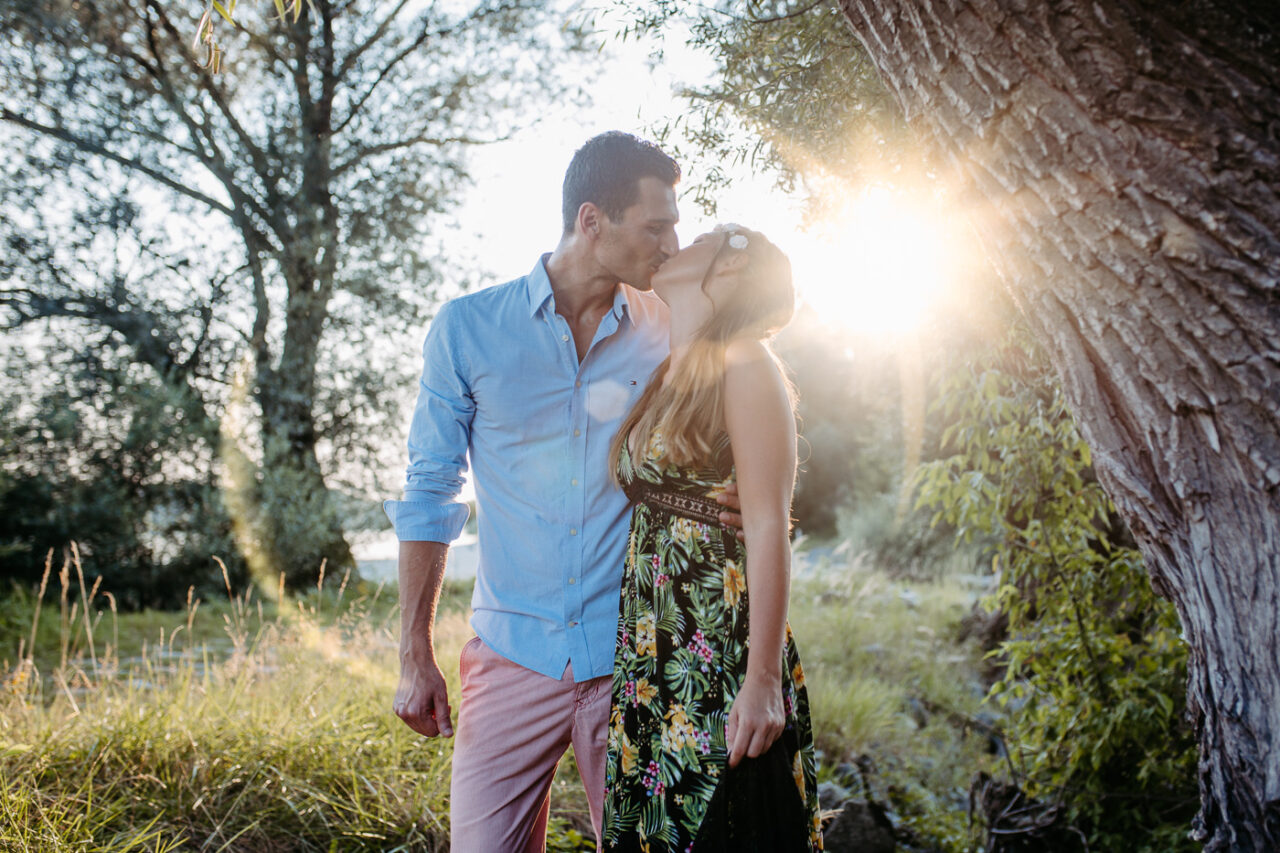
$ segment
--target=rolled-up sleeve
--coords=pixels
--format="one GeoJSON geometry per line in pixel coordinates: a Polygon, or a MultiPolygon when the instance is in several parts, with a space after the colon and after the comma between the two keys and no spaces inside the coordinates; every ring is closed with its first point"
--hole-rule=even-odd
{"type": "Polygon", "coordinates": [[[424,363],[418,397],[409,432],[408,445],[408,463],[403,500],[386,500],[384,507],[400,541],[432,541],[449,543],[461,533],[469,515],[469,508],[457,499],[463,484],[474,406],[466,371],[466,361],[458,345],[460,321],[450,302],[438,312],[430,327],[423,348],[424,363]]]}

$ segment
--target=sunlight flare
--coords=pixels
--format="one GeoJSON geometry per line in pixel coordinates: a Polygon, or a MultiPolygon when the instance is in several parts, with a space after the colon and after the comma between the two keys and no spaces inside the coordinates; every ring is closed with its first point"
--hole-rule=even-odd
{"type": "Polygon", "coordinates": [[[799,297],[827,322],[862,333],[896,335],[915,329],[940,293],[953,284],[961,255],[956,223],[944,220],[937,207],[895,188],[879,185],[869,187],[809,230],[804,248],[793,255],[799,297]]]}

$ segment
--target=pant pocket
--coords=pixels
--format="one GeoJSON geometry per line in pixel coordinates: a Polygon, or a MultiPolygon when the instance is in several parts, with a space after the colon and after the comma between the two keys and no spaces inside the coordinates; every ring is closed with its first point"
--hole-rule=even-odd
{"type": "Polygon", "coordinates": [[[482,642],[480,636],[474,636],[462,647],[459,660],[459,670],[460,678],[465,680],[470,668],[470,659],[474,656],[474,652],[482,642]]]}

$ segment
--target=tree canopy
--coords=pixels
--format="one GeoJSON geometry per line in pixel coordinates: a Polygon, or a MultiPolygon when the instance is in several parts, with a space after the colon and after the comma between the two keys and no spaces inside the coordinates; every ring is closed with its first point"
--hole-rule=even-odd
{"type": "MultiPolygon", "coordinates": [[[[387,435],[399,433],[400,389],[408,387],[410,341],[448,283],[456,285],[467,273],[450,268],[435,230],[466,184],[466,151],[510,134],[530,100],[573,96],[572,56],[586,44],[585,34],[533,0],[486,0],[473,4],[311,0],[286,17],[242,11],[219,35],[229,60],[216,75],[191,45],[196,22],[153,0],[101,3],[0,3],[0,71],[8,82],[0,99],[0,200],[3,204],[0,314],[6,326],[96,367],[72,393],[71,407],[88,410],[123,391],[111,372],[128,371],[138,383],[172,401],[171,419],[186,433],[184,454],[165,453],[152,479],[195,479],[218,491],[245,556],[263,577],[312,578],[324,559],[333,572],[351,562],[330,485],[367,492],[387,435]]],[[[57,385],[36,356],[29,370],[57,385]]]]}

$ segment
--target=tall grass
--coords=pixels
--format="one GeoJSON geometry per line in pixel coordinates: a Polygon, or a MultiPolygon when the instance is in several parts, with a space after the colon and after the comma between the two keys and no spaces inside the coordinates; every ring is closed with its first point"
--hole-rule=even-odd
{"type": "MultiPolygon", "coordinates": [[[[230,591],[226,601],[189,601],[185,612],[118,613],[111,596],[83,581],[74,551],[56,572],[49,565],[40,594],[17,592],[0,601],[0,851],[434,851],[447,849],[450,740],[424,740],[390,713],[397,675],[398,604],[392,591],[360,584],[321,585],[303,598],[263,599],[256,590],[230,591]]],[[[822,762],[821,776],[891,805],[895,820],[937,849],[966,850],[966,794],[971,773],[994,764],[987,739],[959,724],[981,712],[978,650],[954,644],[950,627],[966,613],[974,595],[957,582],[908,582],[855,560],[794,584],[790,617],[804,664],[822,762]],[[838,769],[849,762],[870,770],[855,784],[838,769]]],[[[550,850],[593,850],[583,792],[571,756],[562,764],[553,786],[550,850]]],[[[438,656],[457,697],[456,657],[468,637],[467,588],[448,584],[436,625],[438,656]]]]}
{"type": "Polygon", "coordinates": [[[978,770],[994,770],[999,758],[993,753],[980,673],[982,652],[972,644],[956,643],[955,628],[973,604],[975,592],[941,574],[928,581],[908,581],[856,559],[813,578],[800,580],[793,586],[789,617],[801,657],[811,704],[816,744],[821,753],[820,778],[840,782],[852,796],[866,796],[888,805],[895,823],[916,836],[922,849],[975,850],[968,814],[968,788],[978,770]],[[840,771],[853,765],[861,769],[855,774],[840,771]]]}
{"type": "MultiPolygon", "coordinates": [[[[30,633],[19,640],[16,661],[6,663],[0,698],[0,849],[11,851],[198,849],[223,851],[438,850],[446,849],[449,742],[419,738],[389,712],[397,673],[394,602],[380,589],[319,589],[308,597],[275,605],[247,591],[214,606],[191,600],[185,614],[118,614],[110,597],[83,584],[78,556],[73,551],[55,578],[62,588],[56,615],[35,598],[30,633]]],[[[436,638],[442,661],[452,661],[470,633],[460,607],[444,608],[436,638]]]]}

